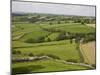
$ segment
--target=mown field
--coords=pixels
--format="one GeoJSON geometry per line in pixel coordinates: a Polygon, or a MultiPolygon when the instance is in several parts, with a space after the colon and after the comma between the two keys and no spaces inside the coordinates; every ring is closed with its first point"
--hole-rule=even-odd
{"type": "Polygon", "coordinates": [[[96,59],[95,55],[96,57],[95,53],[96,53],[95,49],[96,49],[95,45],[95,41],[90,42],[85,44],[82,44],[81,47],[83,52],[84,58],[86,63],[91,64],[95,64],[96,62],[96,61],[95,57],[96,59]]]}
{"type": "MultiPolygon", "coordinates": [[[[12,61],[13,59],[15,60],[24,59],[26,58],[47,56],[53,59],[40,59],[31,61],[17,62],[13,62],[12,65],[12,73],[15,74],[24,73],[41,72],[46,72],[61,71],[65,71],[80,70],[84,70],[91,69],[88,67],[79,65],[71,64],[65,64],[61,62],[57,61],[55,61],[56,59],[59,60],[63,60],[67,62],[80,63],[84,63],[84,58],[80,50],[79,45],[79,41],[75,40],[79,36],[76,36],[82,34],[85,38],[89,37],[86,35],[89,34],[89,33],[93,35],[95,32],[95,28],[85,25],[84,25],[80,23],[63,23],[63,22],[58,24],[53,22],[53,24],[46,22],[35,23],[27,22],[22,22],[20,21],[16,22],[16,20],[20,18],[15,16],[13,20],[15,21],[13,22],[12,23],[12,61]],[[69,37],[69,36],[73,38],[71,40],[69,37]],[[65,36],[68,36],[66,39],[65,36]],[[71,35],[75,34],[74,35],[74,36],[71,35]],[[62,34],[63,32],[63,36],[62,34]]],[[[92,38],[94,39],[93,36],[92,38]]],[[[89,48],[88,50],[90,51],[89,48]]],[[[25,17],[27,17],[26,15],[25,17]]]]}

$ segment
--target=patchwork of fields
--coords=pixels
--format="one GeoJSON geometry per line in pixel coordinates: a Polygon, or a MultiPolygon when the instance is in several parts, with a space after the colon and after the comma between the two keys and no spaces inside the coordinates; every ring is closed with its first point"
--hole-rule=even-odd
{"type": "Polygon", "coordinates": [[[87,40],[91,40],[92,39],[87,39],[87,37],[94,39],[94,36],[93,38],[95,32],[95,28],[85,25],[84,25],[80,23],[68,23],[52,24],[52,25],[46,22],[40,23],[21,22],[20,22],[13,22],[12,29],[12,60],[14,61],[12,64],[12,68],[13,74],[25,73],[40,72],[46,72],[61,71],[65,71],[80,70],[95,69],[95,67],[93,68],[88,67],[79,65],[75,65],[77,63],[86,63],[88,62],[84,59],[86,58],[91,59],[92,56],[93,58],[93,60],[89,60],[92,62],[85,65],[93,66],[91,65],[94,64],[95,55],[90,55],[90,53],[94,53],[95,51],[90,50],[90,45],[82,45],[82,48],[86,54],[86,57],[81,53],[79,45],[80,43],[80,41],[77,41],[77,36],[79,40],[80,38],[78,37],[82,37],[86,38],[85,43],[87,40]],[[74,63],[76,63],[74,64],[65,64],[61,62],[58,62],[61,60],[63,60],[67,62],[74,63]],[[43,57],[41,56],[47,56],[53,59],[48,59],[42,58],[44,59],[39,59],[39,57],[43,57]],[[36,56],[37,58],[37,59],[31,61],[27,59],[32,58],[31,57],[35,58],[36,56]],[[28,60],[26,62],[26,60],[22,62],[21,58],[22,59],[26,59],[28,60]],[[21,62],[17,62],[14,60],[17,60],[21,62]],[[86,52],[87,50],[88,52],[88,53],[86,52]],[[57,60],[59,60],[58,61],[54,61],[57,60]],[[89,37],[88,35],[89,33],[89,37]],[[80,35],[81,34],[83,35],[80,35]],[[86,47],[87,46],[89,47],[86,47]]]}

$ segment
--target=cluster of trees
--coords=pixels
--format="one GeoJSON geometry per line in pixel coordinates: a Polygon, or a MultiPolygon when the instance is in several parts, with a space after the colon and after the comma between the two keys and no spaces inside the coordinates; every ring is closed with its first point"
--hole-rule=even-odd
{"type": "Polygon", "coordinates": [[[90,41],[95,41],[96,39],[96,34],[94,33],[90,33],[86,35],[85,36],[83,42],[84,43],[86,43],[90,41]]]}
{"type": "Polygon", "coordinates": [[[91,17],[77,16],[72,16],[58,15],[50,15],[44,14],[46,15],[38,14],[32,14],[31,16],[27,15],[13,15],[12,19],[14,23],[15,22],[29,22],[33,23],[40,22],[49,22],[50,26],[51,24],[52,26],[53,22],[58,22],[56,23],[61,24],[61,20],[62,21],[66,23],[72,22],[75,23],[79,23],[83,24],[88,23],[95,23],[95,17],[91,17]]]}
{"type": "Polygon", "coordinates": [[[55,40],[59,41],[60,40],[69,39],[71,44],[73,42],[72,38],[73,40],[74,38],[76,43],[81,42],[79,41],[83,39],[83,43],[87,43],[86,42],[97,40],[96,39],[95,33],[71,33],[67,32],[66,34],[66,32],[62,32],[62,34],[61,32],[55,40]]]}
{"type": "Polygon", "coordinates": [[[21,54],[21,51],[13,50],[12,49],[12,54],[21,54]]]}
{"type": "MultiPolygon", "coordinates": [[[[67,39],[70,40],[70,43],[73,43],[73,39],[76,39],[74,40],[76,43],[80,42],[81,39],[83,42],[83,43],[87,43],[87,42],[96,40],[96,38],[95,33],[76,33],[64,32],[60,32],[58,36],[54,39],[54,41],[58,41],[67,39]]],[[[25,42],[30,43],[38,43],[47,42],[51,42],[52,40],[48,37],[44,37],[46,36],[42,37],[38,37],[37,39],[31,38],[27,39],[25,42]],[[46,39],[45,40],[45,38],[46,38],[46,39]]]]}
{"type": "Polygon", "coordinates": [[[24,42],[31,43],[41,43],[45,41],[45,37],[38,37],[37,39],[31,38],[28,39],[24,42]]]}
{"type": "Polygon", "coordinates": [[[67,38],[66,33],[67,32],[61,32],[58,36],[58,38],[57,36],[55,40],[60,41],[58,40],[63,40],[67,38]]]}

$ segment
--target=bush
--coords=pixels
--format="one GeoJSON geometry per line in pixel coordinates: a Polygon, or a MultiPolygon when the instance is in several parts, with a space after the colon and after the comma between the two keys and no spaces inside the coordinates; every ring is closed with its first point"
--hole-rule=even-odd
{"type": "Polygon", "coordinates": [[[17,54],[16,50],[12,50],[12,54],[17,54]]]}
{"type": "Polygon", "coordinates": [[[72,44],[73,43],[73,39],[70,39],[70,43],[72,44]]]}
{"type": "Polygon", "coordinates": [[[95,34],[86,34],[84,38],[83,43],[87,43],[87,42],[96,40],[96,38],[95,34]]]}
{"type": "Polygon", "coordinates": [[[48,37],[46,41],[49,42],[52,40],[49,38],[48,37]]]}
{"type": "Polygon", "coordinates": [[[61,22],[59,21],[56,23],[61,24],[61,22]]]}
{"type": "Polygon", "coordinates": [[[45,37],[38,37],[36,40],[37,43],[41,43],[45,41],[45,37]]]}
{"type": "Polygon", "coordinates": [[[66,32],[61,32],[63,33],[60,33],[56,39],[57,41],[66,39],[67,37],[66,36],[66,32]]]}
{"type": "Polygon", "coordinates": [[[25,42],[30,43],[35,43],[35,40],[32,38],[27,39],[25,42]]]}
{"type": "Polygon", "coordinates": [[[61,59],[59,57],[54,55],[49,54],[46,56],[48,56],[55,59],[61,59]]]}
{"type": "Polygon", "coordinates": [[[34,54],[33,53],[29,53],[29,56],[34,56],[34,54]]]}
{"type": "Polygon", "coordinates": [[[52,25],[54,23],[51,22],[48,24],[52,25]]]}
{"type": "Polygon", "coordinates": [[[21,54],[21,51],[17,51],[17,54],[21,54]]]}
{"type": "Polygon", "coordinates": [[[75,63],[79,62],[75,59],[69,59],[65,61],[69,62],[73,62],[75,63]]]}
{"type": "Polygon", "coordinates": [[[93,67],[96,68],[96,64],[92,64],[93,67]]]}
{"type": "Polygon", "coordinates": [[[83,21],[80,22],[82,23],[80,24],[85,25],[85,22],[83,21]]]}
{"type": "Polygon", "coordinates": [[[14,50],[13,49],[12,54],[21,54],[21,51],[18,51],[14,50]]]}
{"type": "Polygon", "coordinates": [[[40,53],[42,54],[38,54],[35,56],[44,56],[46,54],[40,53]]]}

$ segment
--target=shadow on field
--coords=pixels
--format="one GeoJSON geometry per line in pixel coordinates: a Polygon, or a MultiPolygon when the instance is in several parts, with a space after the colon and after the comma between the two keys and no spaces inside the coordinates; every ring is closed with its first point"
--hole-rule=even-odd
{"type": "Polygon", "coordinates": [[[12,75],[21,74],[32,73],[30,72],[34,71],[45,68],[44,66],[40,65],[33,65],[29,66],[26,66],[14,68],[12,70],[12,75]]]}

